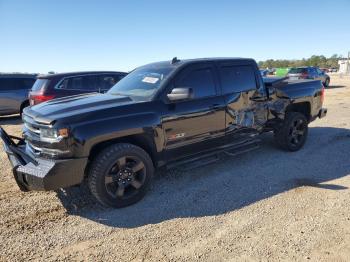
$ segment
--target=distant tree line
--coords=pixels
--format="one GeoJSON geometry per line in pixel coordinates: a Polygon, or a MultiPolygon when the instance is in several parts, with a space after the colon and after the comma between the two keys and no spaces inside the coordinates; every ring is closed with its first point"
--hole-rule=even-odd
{"type": "Polygon", "coordinates": [[[300,60],[278,60],[270,59],[265,61],[261,61],[258,63],[260,68],[270,68],[289,67],[310,66],[316,66],[322,68],[338,68],[338,60],[343,57],[336,54],[335,54],[328,58],[322,55],[318,56],[319,55],[314,55],[309,58],[306,59],[304,58],[300,60]]]}

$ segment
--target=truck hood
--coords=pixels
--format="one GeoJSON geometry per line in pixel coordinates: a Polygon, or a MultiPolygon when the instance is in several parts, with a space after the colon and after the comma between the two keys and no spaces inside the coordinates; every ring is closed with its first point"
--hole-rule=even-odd
{"type": "Polygon", "coordinates": [[[25,109],[23,114],[31,117],[35,119],[36,122],[44,124],[53,124],[54,121],[59,119],[86,115],[87,113],[101,111],[110,109],[122,106],[127,104],[136,103],[130,98],[125,96],[121,96],[106,94],[91,93],[89,94],[84,94],[60,98],[48,101],[25,109]]]}

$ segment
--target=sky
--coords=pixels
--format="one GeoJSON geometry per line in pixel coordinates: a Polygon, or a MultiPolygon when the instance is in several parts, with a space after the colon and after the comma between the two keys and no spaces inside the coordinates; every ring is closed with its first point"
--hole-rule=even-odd
{"type": "Polygon", "coordinates": [[[299,59],[313,55],[321,55],[330,56],[336,53],[345,56],[350,49],[350,21],[346,14],[350,11],[350,0],[325,1],[319,0],[272,0],[268,1],[250,0],[218,0],[212,1],[198,0],[130,0],[126,1],[110,0],[46,0],[0,0],[0,72],[28,72],[45,73],[49,71],[61,72],[91,70],[105,70],[128,71],[144,64],[171,59],[176,55],[179,59],[205,57],[249,57],[257,60],[276,59],[299,59]]]}

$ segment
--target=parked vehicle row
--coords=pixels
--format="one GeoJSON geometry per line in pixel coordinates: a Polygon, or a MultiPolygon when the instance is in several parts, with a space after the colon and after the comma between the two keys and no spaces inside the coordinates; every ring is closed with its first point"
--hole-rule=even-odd
{"type": "Polygon", "coordinates": [[[98,92],[103,93],[107,91],[124,77],[128,73],[120,72],[113,72],[107,71],[103,72],[99,71],[97,72],[84,72],[66,73],[42,75],[38,76],[38,77],[29,94],[30,105],[34,105],[56,98],[81,94],[86,93],[98,92]]]}
{"type": "Polygon", "coordinates": [[[322,107],[324,96],[324,88],[320,80],[287,82],[282,79],[262,78],[256,63],[253,59],[224,58],[181,60],[175,58],[170,61],[152,63],[135,69],[104,94],[83,94],[59,98],[26,108],[23,112],[24,130],[23,137],[16,140],[0,128],[0,134],[13,169],[14,178],[21,190],[52,190],[68,187],[86,182],[97,201],[104,205],[115,207],[123,207],[135,203],[143,198],[149,188],[155,169],[163,167],[185,166],[192,168],[217,161],[221,154],[234,155],[258,148],[259,142],[258,135],[267,132],[273,132],[278,145],[285,150],[296,151],[303,147],[308,135],[308,124],[315,119],[324,117],[328,111],[322,107]]]}
{"type": "MultiPolygon", "coordinates": [[[[289,80],[311,79],[316,80],[321,80],[324,86],[328,87],[330,83],[330,76],[326,74],[325,70],[323,70],[317,67],[305,66],[306,67],[285,68],[280,68],[276,69],[275,74],[275,76],[283,77],[285,76],[289,78],[289,80]]],[[[268,72],[270,72],[271,71],[267,70],[260,69],[261,76],[266,77],[268,77],[268,72]]]]}
{"type": "Polygon", "coordinates": [[[330,83],[330,77],[323,71],[316,67],[298,67],[296,68],[291,68],[288,73],[287,76],[288,76],[290,80],[309,79],[317,80],[321,80],[324,86],[328,87],[330,83]]]}
{"type": "Polygon", "coordinates": [[[95,71],[93,72],[79,72],[41,75],[29,74],[0,74],[0,115],[5,115],[21,113],[26,106],[38,104],[55,98],[93,92],[106,92],[122,78],[128,74],[124,72],[106,71],[95,71]]]}

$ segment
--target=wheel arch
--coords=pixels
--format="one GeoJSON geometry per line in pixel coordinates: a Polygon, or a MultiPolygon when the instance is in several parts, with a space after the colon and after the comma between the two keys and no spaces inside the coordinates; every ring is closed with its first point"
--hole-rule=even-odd
{"type": "Polygon", "coordinates": [[[22,114],[24,108],[30,105],[29,100],[27,99],[23,101],[20,106],[20,114],[22,114]]]}
{"type": "Polygon", "coordinates": [[[105,148],[108,146],[119,143],[128,143],[139,147],[143,149],[145,152],[149,154],[149,155],[152,160],[154,166],[157,166],[158,160],[156,147],[154,142],[152,138],[146,134],[134,134],[136,135],[131,135],[112,139],[100,142],[94,145],[91,149],[89,155],[89,160],[91,160],[100,152],[105,148]]]}
{"type": "Polygon", "coordinates": [[[311,119],[311,106],[310,102],[300,102],[298,103],[294,103],[287,106],[286,111],[286,115],[291,112],[298,112],[303,114],[307,119],[309,122],[311,119]]]}

